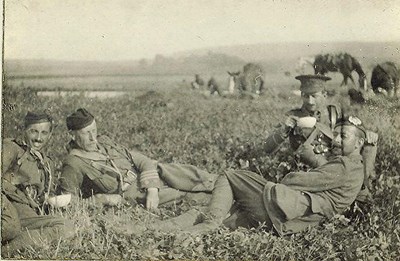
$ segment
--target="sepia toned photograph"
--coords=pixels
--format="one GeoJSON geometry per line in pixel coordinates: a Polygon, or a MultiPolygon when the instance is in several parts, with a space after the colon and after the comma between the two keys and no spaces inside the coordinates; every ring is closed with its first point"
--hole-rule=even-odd
{"type": "Polygon", "coordinates": [[[1,260],[362,260],[375,261],[400,259],[400,0],[134,0],[3,0],[1,114],[1,260]]]}

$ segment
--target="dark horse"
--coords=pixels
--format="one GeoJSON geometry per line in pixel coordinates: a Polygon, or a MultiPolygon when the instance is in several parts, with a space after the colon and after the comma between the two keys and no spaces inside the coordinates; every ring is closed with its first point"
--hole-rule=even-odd
{"type": "Polygon", "coordinates": [[[349,77],[354,84],[354,80],[352,76],[352,71],[356,71],[359,77],[359,82],[360,88],[367,89],[367,83],[366,76],[359,62],[353,57],[347,53],[342,53],[335,55],[327,54],[323,55],[321,54],[316,56],[313,64],[314,68],[315,74],[325,75],[328,72],[341,72],[343,76],[343,80],[340,86],[347,85],[349,77]]]}
{"type": "Polygon", "coordinates": [[[390,97],[397,96],[397,91],[399,83],[400,73],[399,68],[392,62],[385,62],[374,67],[371,78],[371,85],[374,93],[381,93],[386,94],[390,97]]]}

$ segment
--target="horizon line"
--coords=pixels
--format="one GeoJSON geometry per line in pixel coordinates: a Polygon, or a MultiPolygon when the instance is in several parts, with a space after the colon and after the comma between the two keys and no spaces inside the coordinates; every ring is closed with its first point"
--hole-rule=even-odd
{"type": "Polygon", "coordinates": [[[263,42],[244,44],[240,44],[222,45],[203,47],[197,48],[171,52],[162,54],[163,53],[158,53],[154,54],[152,58],[144,58],[120,59],[116,60],[110,59],[84,60],[75,59],[73,60],[69,60],[53,58],[5,58],[5,52],[3,55],[3,62],[8,61],[42,61],[65,62],[129,62],[143,60],[152,60],[157,55],[163,55],[169,57],[180,54],[193,51],[204,51],[208,49],[212,49],[232,47],[247,46],[257,45],[280,44],[329,44],[352,43],[381,43],[379,44],[388,43],[396,43],[400,44],[400,38],[395,40],[388,40],[364,41],[360,40],[328,41],[313,41],[309,42],[305,41],[293,41],[271,42],[263,42]]]}

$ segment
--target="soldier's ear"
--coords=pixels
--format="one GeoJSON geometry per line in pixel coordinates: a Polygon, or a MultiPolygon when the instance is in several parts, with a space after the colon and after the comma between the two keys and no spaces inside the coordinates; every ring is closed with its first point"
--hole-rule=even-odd
{"type": "Polygon", "coordinates": [[[363,138],[358,138],[357,144],[357,148],[358,148],[362,149],[365,143],[365,139],[363,138]]]}

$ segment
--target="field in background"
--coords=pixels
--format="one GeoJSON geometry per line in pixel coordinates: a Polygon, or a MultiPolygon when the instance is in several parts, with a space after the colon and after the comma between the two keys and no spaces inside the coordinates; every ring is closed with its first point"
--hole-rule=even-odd
{"type": "MultiPolygon", "coordinates": [[[[201,93],[190,90],[189,84],[194,76],[159,77],[97,77],[30,79],[7,81],[3,93],[3,137],[14,137],[19,131],[23,118],[28,110],[35,111],[49,109],[58,124],[48,148],[60,169],[62,158],[66,155],[65,146],[69,140],[65,124],[65,117],[79,107],[85,107],[96,116],[100,133],[108,133],[112,138],[128,147],[138,149],[148,156],[161,161],[193,164],[214,173],[220,173],[227,168],[239,168],[254,171],[273,180],[278,180],[290,170],[281,166],[291,166],[290,160],[284,159],[284,149],[273,156],[268,156],[261,150],[264,140],[286,111],[302,103],[300,98],[289,91],[298,88],[299,82],[280,73],[266,77],[267,95],[254,100],[243,100],[231,98],[207,97],[201,93]],[[45,97],[36,95],[34,89],[43,87],[52,89],[93,88],[120,88],[131,90],[126,95],[104,99],[86,97],[82,95],[45,97]]],[[[251,260],[396,260],[400,255],[400,228],[399,224],[400,198],[399,194],[400,184],[400,102],[375,98],[362,107],[357,104],[348,109],[359,115],[369,128],[380,135],[377,163],[377,177],[372,183],[373,205],[362,215],[355,213],[344,216],[339,216],[319,227],[292,237],[281,238],[262,229],[229,231],[223,228],[202,236],[161,233],[150,229],[141,235],[126,235],[122,227],[127,224],[138,224],[143,227],[156,219],[172,217],[196,206],[194,201],[187,200],[162,207],[158,218],[139,207],[126,204],[111,208],[101,208],[92,203],[80,203],[55,212],[74,221],[76,226],[76,236],[71,240],[63,240],[53,246],[42,241],[37,247],[25,249],[16,257],[32,259],[172,259],[191,260],[196,259],[251,260]]],[[[332,101],[349,104],[348,98],[343,95],[347,88],[337,89],[341,79],[336,77],[329,87],[338,90],[332,101]]],[[[221,74],[221,81],[226,78],[221,74]]]]}

